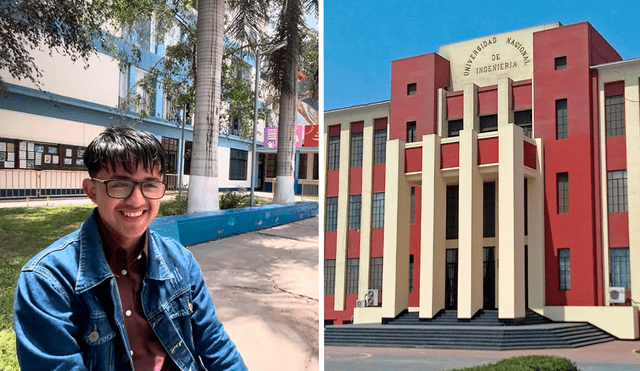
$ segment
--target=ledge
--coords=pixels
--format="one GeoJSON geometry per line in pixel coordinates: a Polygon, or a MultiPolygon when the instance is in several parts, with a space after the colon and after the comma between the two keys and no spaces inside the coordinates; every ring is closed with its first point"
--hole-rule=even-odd
{"type": "Polygon", "coordinates": [[[280,205],[269,205],[251,208],[234,209],[161,217],[155,219],[149,228],[164,236],[173,238],[186,246],[214,240],[220,238],[271,227],[313,217],[318,215],[318,202],[312,201],[304,201],[280,205]]]}

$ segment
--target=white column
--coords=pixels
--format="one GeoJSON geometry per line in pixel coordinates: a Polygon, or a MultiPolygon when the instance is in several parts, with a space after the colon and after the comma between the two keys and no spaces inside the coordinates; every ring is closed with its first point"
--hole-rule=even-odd
{"type": "Polygon", "coordinates": [[[362,191],[362,196],[361,200],[362,204],[360,238],[359,273],[359,298],[363,298],[369,287],[370,267],[371,237],[372,223],[371,225],[372,215],[372,194],[373,172],[373,151],[374,123],[373,118],[368,117],[364,122],[363,141],[362,191]]]}
{"type": "Polygon", "coordinates": [[[350,139],[350,123],[341,123],[340,144],[340,154],[339,185],[338,208],[337,231],[336,254],[336,280],[334,300],[334,310],[341,311],[345,309],[346,279],[347,244],[348,224],[349,187],[350,139]]]}

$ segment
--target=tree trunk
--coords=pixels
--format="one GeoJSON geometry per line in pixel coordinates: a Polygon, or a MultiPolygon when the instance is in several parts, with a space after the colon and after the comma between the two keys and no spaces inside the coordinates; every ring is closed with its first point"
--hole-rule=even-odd
{"type": "Polygon", "coordinates": [[[297,80],[296,75],[297,69],[297,65],[292,63],[287,69],[286,73],[287,79],[292,79],[289,82],[293,88],[291,93],[286,89],[281,89],[280,96],[280,112],[278,128],[278,139],[276,180],[273,203],[278,204],[290,203],[295,201],[294,183],[295,165],[295,150],[296,138],[295,134],[296,124],[297,100],[297,80]]]}
{"type": "Polygon", "coordinates": [[[198,6],[197,43],[196,69],[195,116],[191,170],[189,182],[187,212],[219,210],[218,189],[218,166],[217,162],[218,148],[220,102],[222,60],[223,54],[224,19],[225,4],[224,0],[200,0],[198,6]]]}

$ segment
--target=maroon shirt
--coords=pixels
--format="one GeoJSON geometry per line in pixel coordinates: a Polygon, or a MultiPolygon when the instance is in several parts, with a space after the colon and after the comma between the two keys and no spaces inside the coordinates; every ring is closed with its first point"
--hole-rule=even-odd
{"type": "MultiPolygon", "coordinates": [[[[173,371],[178,369],[165,350],[149,324],[143,310],[141,300],[142,282],[145,275],[148,255],[147,240],[147,234],[144,235],[139,245],[130,251],[116,245],[112,238],[106,233],[101,233],[106,258],[111,270],[115,276],[122,306],[123,315],[135,370],[150,371],[173,371]]],[[[101,220],[98,224],[102,232],[103,228],[101,220]]]]}

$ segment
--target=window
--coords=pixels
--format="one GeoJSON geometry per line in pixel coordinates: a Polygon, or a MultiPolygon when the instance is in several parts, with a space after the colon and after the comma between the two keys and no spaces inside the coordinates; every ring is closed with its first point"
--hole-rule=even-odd
{"type": "Polygon", "coordinates": [[[411,194],[410,219],[410,224],[414,224],[415,222],[415,187],[412,187],[411,190],[411,194]]]}
{"type": "Polygon", "coordinates": [[[566,69],[567,65],[567,61],[566,56],[562,56],[564,57],[559,57],[555,58],[555,70],[557,70],[566,69]]]}
{"type": "Polygon", "coordinates": [[[349,201],[349,219],[348,230],[360,230],[361,212],[361,195],[351,195],[349,201]]]}
{"type": "Polygon", "coordinates": [[[559,276],[559,291],[569,291],[571,287],[570,266],[570,250],[565,248],[566,249],[559,249],[558,252],[559,276]]]}
{"type": "Polygon", "coordinates": [[[569,186],[568,173],[557,173],[557,214],[569,214],[569,186]]]}
{"type": "Polygon", "coordinates": [[[178,145],[178,139],[170,138],[166,137],[162,137],[161,143],[163,147],[167,153],[167,168],[166,170],[167,174],[176,174],[177,172],[178,145]]]}
{"type": "Polygon", "coordinates": [[[347,259],[347,267],[346,294],[358,294],[359,272],[359,261],[358,257],[353,259],[347,259]]]}
{"type": "Polygon", "coordinates": [[[630,290],[630,271],[629,248],[613,248],[609,250],[610,252],[610,287],[625,287],[626,290],[630,290]]]}
{"type": "Polygon", "coordinates": [[[239,150],[231,148],[230,151],[229,176],[229,180],[247,180],[247,165],[248,151],[239,150]]]}
{"type": "Polygon", "coordinates": [[[627,170],[620,170],[618,171],[608,171],[607,175],[608,213],[628,212],[627,187],[627,170]]]}
{"type": "Polygon", "coordinates": [[[447,186],[446,195],[446,239],[458,239],[458,207],[459,201],[458,197],[459,189],[458,185],[451,185],[447,186]]]}
{"type": "Polygon", "coordinates": [[[412,254],[410,255],[409,270],[409,293],[412,293],[414,289],[414,255],[412,254]]]}
{"type": "Polygon", "coordinates": [[[514,123],[518,126],[522,128],[525,136],[532,138],[532,110],[526,110],[524,111],[520,111],[514,112],[514,123]]]}
{"type": "Polygon", "coordinates": [[[136,45],[143,49],[151,51],[151,20],[144,20],[146,21],[136,22],[133,27],[135,34],[136,45]]]}
{"type": "Polygon", "coordinates": [[[490,115],[482,116],[479,118],[480,124],[480,131],[481,133],[486,132],[497,131],[498,122],[497,115],[498,114],[493,114],[495,115],[490,115]]]}
{"type": "Polygon", "coordinates": [[[384,227],[384,216],[385,196],[385,192],[373,193],[373,207],[372,224],[372,228],[380,228],[384,227]]]}
{"type": "Polygon", "coordinates": [[[524,235],[528,237],[528,181],[525,177],[524,182],[524,235]]]}
{"type": "Polygon", "coordinates": [[[411,95],[416,94],[417,90],[417,84],[415,83],[409,83],[411,84],[407,84],[407,95],[411,95]]]}
{"type": "Polygon", "coordinates": [[[333,137],[329,137],[328,150],[328,170],[334,170],[339,168],[340,152],[340,136],[335,136],[333,137]]]}
{"type": "Polygon", "coordinates": [[[338,197],[331,197],[326,199],[325,221],[325,225],[326,231],[337,231],[338,202],[338,197]]]}
{"type": "Polygon", "coordinates": [[[130,66],[126,64],[119,72],[119,92],[118,109],[129,110],[129,82],[130,66]]]}
{"type": "Polygon", "coordinates": [[[335,295],[335,260],[324,260],[324,295],[335,295]]]}
{"type": "Polygon", "coordinates": [[[386,128],[379,130],[375,130],[374,137],[374,164],[382,164],[386,163],[386,152],[387,132],[386,128]]]}
{"type": "Polygon", "coordinates": [[[275,178],[276,176],[277,164],[277,155],[275,154],[267,154],[266,162],[267,166],[266,171],[266,177],[269,178],[275,178]]]}
{"type": "Polygon", "coordinates": [[[190,175],[190,171],[192,155],[193,151],[192,149],[193,143],[192,141],[185,141],[184,161],[183,165],[184,169],[183,174],[188,175],[190,175]]]}
{"type": "Polygon", "coordinates": [[[407,131],[406,129],[407,134],[407,138],[406,143],[416,142],[417,140],[416,126],[416,122],[412,121],[407,123],[407,131]]]}
{"type": "Polygon", "coordinates": [[[313,178],[311,179],[318,180],[319,178],[319,155],[318,153],[314,153],[313,156],[313,178]]]}
{"type": "Polygon", "coordinates": [[[624,107],[624,95],[617,95],[615,96],[611,96],[605,97],[605,117],[606,137],[625,136],[624,107]]]}
{"type": "Polygon", "coordinates": [[[383,274],[383,257],[378,257],[376,258],[370,258],[370,270],[369,289],[378,289],[380,294],[382,292],[383,274]]]}
{"type": "Polygon", "coordinates": [[[568,126],[567,109],[567,99],[556,100],[556,139],[560,140],[568,138],[568,126]]]}
{"type": "Polygon", "coordinates": [[[228,130],[229,130],[229,134],[239,136],[241,135],[242,123],[242,121],[240,117],[235,117],[230,120],[228,130]]]}
{"type": "Polygon", "coordinates": [[[298,169],[298,179],[307,179],[307,154],[305,153],[301,153],[299,154],[298,169]]]}
{"type": "Polygon", "coordinates": [[[485,182],[483,185],[483,237],[495,237],[495,182],[485,182]]]}
{"type": "Polygon", "coordinates": [[[363,133],[361,132],[359,133],[351,133],[351,137],[350,158],[351,156],[350,165],[352,167],[357,167],[362,166],[363,146],[363,133]]]}
{"type": "Polygon", "coordinates": [[[459,136],[459,132],[463,129],[463,122],[462,118],[457,120],[452,120],[448,121],[448,131],[447,136],[450,137],[455,137],[459,136]]]}

